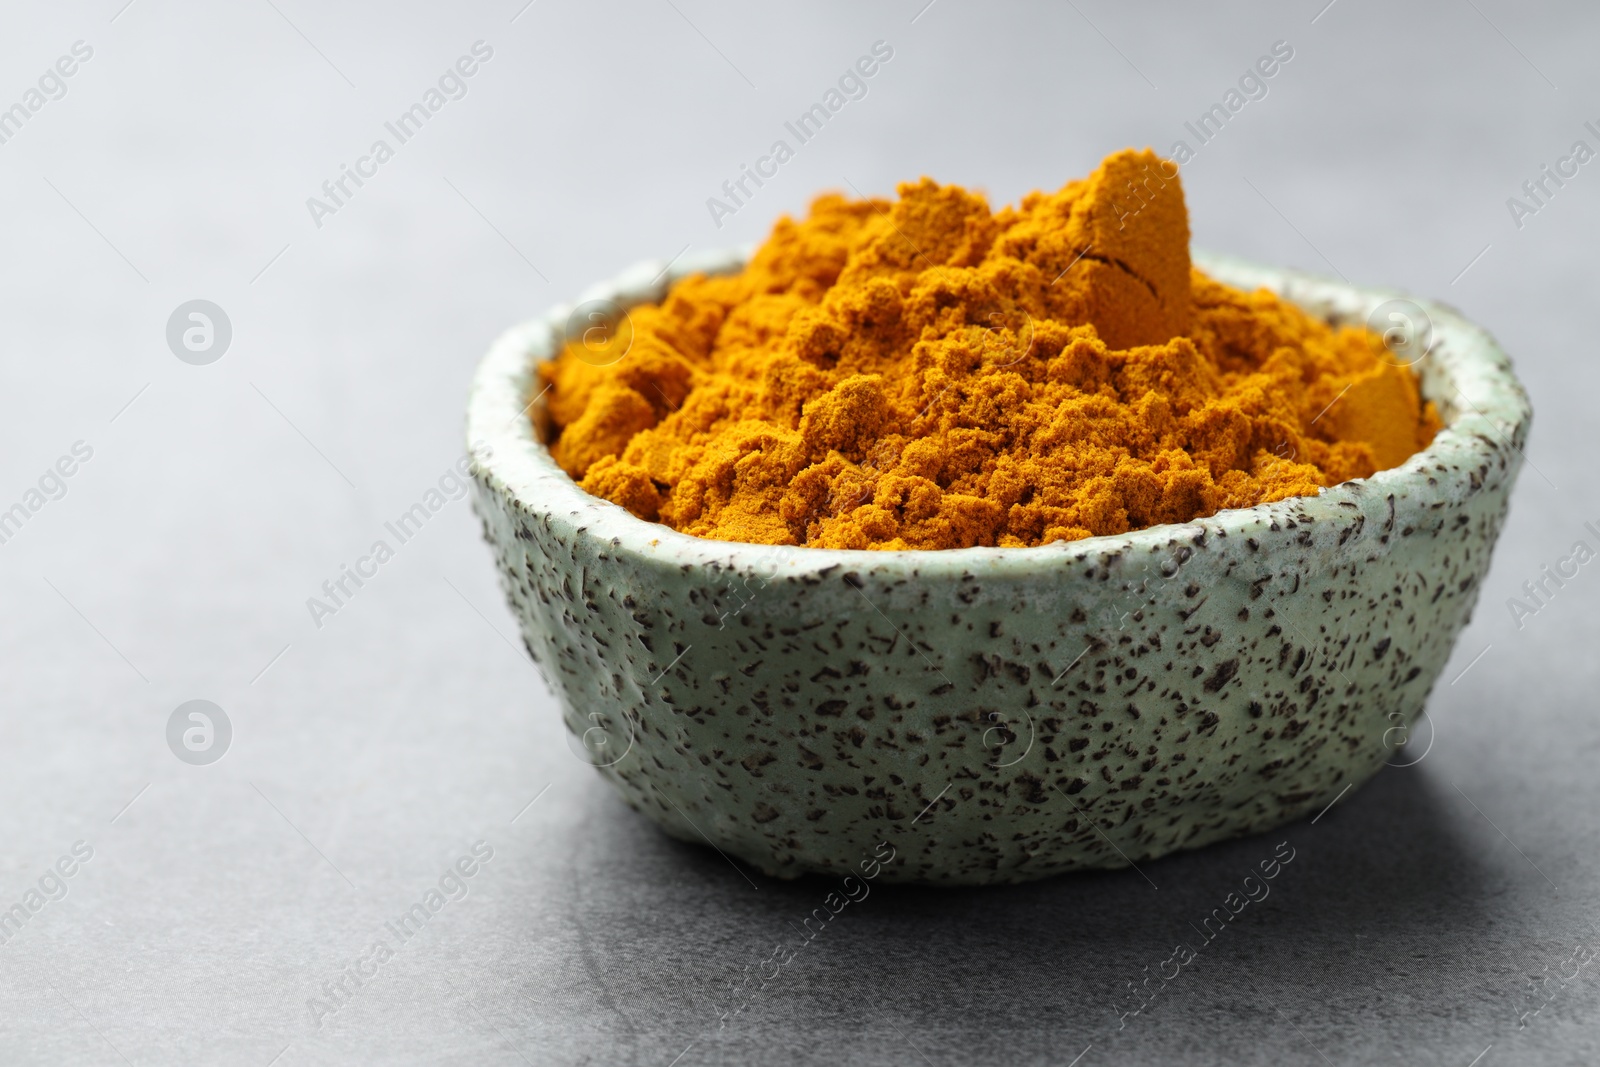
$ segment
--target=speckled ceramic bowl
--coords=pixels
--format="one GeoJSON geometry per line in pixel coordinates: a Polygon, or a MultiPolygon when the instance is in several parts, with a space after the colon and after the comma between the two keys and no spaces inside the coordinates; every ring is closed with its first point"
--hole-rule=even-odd
{"type": "MultiPolygon", "coordinates": [[[[700,539],[640,519],[577,488],[533,433],[546,422],[532,372],[569,328],[570,305],[503,334],[480,365],[471,393],[467,437],[479,447],[475,501],[526,644],[560,701],[576,754],[596,766],[630,804],[680,839],[710,843],[774,876],[849,871],[894,849],[882,878],[933,883],[1003,883],[1085,868],[1111,868],[1269,828],[1316,811],[1378,771],[1420,712],[1479,593],[1524,447],[1532,410],[1505,357],[1487,334],[1444,306],[1418,301],[1432,319],[1434,346],[1417,368],[1447,424],[1430,447],[1401,466],[1303,498],[1225,512],[1190,523],[1028,549],[877,552],[765,547],[700,539]]],[[[1330,320],[1359,322],[1391,295],[1217,257],[1196,257],[1206,271],[1237,287],[1265,287],[1330,320]]],[[[730,253],[675,264],[645,263],[583,298],[650,302],[686,273],[737,270],[743,256],[730,253]]]]}

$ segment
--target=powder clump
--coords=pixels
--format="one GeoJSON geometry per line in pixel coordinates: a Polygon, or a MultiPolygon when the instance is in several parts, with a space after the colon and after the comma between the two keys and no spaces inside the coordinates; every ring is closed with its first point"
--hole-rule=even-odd
{"type": "Polygon", "coordinates": [[[818,197],[804,222],[783,217],[741,273],[679,280],[662,303],[630,309],[628,354],[614,365],[594,366],[576,344],[542,366],[555,460],[586,489],[648,519],[697,536],[743,542],[863,549],[1029,546],[1122,532],[1296,496],[1401,463],[1431,440],[1440,423],[1409,369],[1396,365],[1374,333],[1351,327],[1335,329],[1265,291],[1246,294],[1191,268],[1186,206],[1174,166],[1145,150],[1111,155],[1091,176],[993,213],[982,195],[925,180],[901,185],[897,201],[818,197]]]}

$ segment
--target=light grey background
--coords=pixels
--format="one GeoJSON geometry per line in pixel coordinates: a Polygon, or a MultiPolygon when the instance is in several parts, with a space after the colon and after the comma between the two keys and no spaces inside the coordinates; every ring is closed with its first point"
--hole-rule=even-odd
{"type": "Polygon", "coordinates": [[[1600,163],[1589,164],[1518,230],[1505,201],[1600,119],[1594,10],[1496,0],[1176,5],[793,4],[481,0],[449,5],[170,0],[15,1],[0,24],[0,107],[13,103],[78,39],[95,54],[0,152],[0,508],[10,507],[79,439],[94,455],[0,552],[0,907],[16,902],[76,840],[94,856],[0,953],[0,1061],[7,1063],[829,1063],[1335,1063],[1582,1063],[1600,1058],[1600,994],[1587,970],[1519,1031],[1530,977],[1572,970],[1600,939],[1594,644],[1600,565],[1588,566],[1518,630],[1505,601],[1600,519],[1593,367],[1600,163]],[[549,694],[521,652],[468,503],[453,500],[320,630],[305,605],[461,456],[463,399],[475,361],[495,333],[638,259],[753,240],[824,187],[883,194],[919,175],[986,188],[996,205],[1066,182],[1128,143],[1164,150],[1279,39],[1295,57],[1183,172],[1197,245],[1444,298],[1492,330],[1513,355],[1538,409],[1529,458],[1478,612],[1429,703],[1433,746],[1416,767],[1388,770],[1312,824],[1161,861],[1132,872],[978,891],[875,888],[724,1030],[730,988],[829,891],[826,882],[774,883],[656,833],[570,752],[549,694]],[[881,38],[895,58],[720,231],[706,200],[881,38]],[[480,38],[494,58],[320,229],[304,204],[480,38]],[[479,839],[495,853],[453,903],[318,1028],[307,1004],[479,839]],[[1120,1031],[1128,991],[1282,839],[1297,851],[1271,893],[1120,1031]],[[172,709],[201,697],[227,710],[233,747],[209,767],[180,763],[164,740],[172,709]],[[227,310],[232,348],[209,367],[180,363],[164,342],[168,314],[197,297],[227,310]]]}

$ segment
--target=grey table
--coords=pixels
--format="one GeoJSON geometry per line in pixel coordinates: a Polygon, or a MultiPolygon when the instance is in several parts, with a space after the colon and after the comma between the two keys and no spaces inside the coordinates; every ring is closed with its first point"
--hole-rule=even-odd
{"type": "Polygon", "coordinates": [[[774,8],[692,1],[318,5],[299,0],[98,0],[8,6],[0,36],[0,141],[1,510],[23,505],[1,545],[0,905],[27,916],[0,931],[0,1062],[13,1063],[915,1063],[1582,1063],[1600,1059],[1600,994],[1583,966],[1599,938],[1595,683],[1600,564],[1586,565],[1529,615],[1506,605],[1600,521],[1593,363],[1600,163],[1531,198],[1522,190],[1583,140],[1600,149],[1595,11],[1575,5],[1298,0],[1282,5],[988,7],[952,0],[774,8]],[[731,991],[830,887],[769,881],[656,833],[571,755],[550,696],[521,652],[469,505],[451,497],[468,375],[494,333],[638,259],[753,240],[823,187],[882,194],[918,174],[985,188],[997,204],[1083,174],[1111,149],[1182,140],[1196,152],[1182,171],[1199,245],[1444,298],[1492,329],[1514,356],[1538,408],[1532,445],[1494,568],[1409,756],[1316,820],[1128,871],[977,892],[877,887],[737,1016],[731,991]],[[821,131],[730,214],[707,205],[879,40],[894,54],[821,131]],[[1133,992],[1280,841],[1295,853],[1271,891],[1135,1014],[1133,992]],[[442,481],[439,509],[330,615],[306,605],[442,481]],[[1185,132],[1280,40],[1294,56],[1203,146],[1185,132]],[[232,734],[196,735],[169,748],[168,721],[192,699],[222,708],[232,734]],[[183,307],[209,300],[211,333],[183,307]]]}

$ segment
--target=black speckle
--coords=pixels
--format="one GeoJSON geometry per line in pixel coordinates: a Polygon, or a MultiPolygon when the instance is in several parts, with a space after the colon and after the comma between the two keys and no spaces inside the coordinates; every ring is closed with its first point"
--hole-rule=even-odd
{"type": "Polygon", "coordinates": [[[1217,692],[1232,679],[1237,672],[1239,664],[1237,658],[1232,658],[1216,665],[1211,674],[1202,685],[1206,692],[1217,692]]]}

